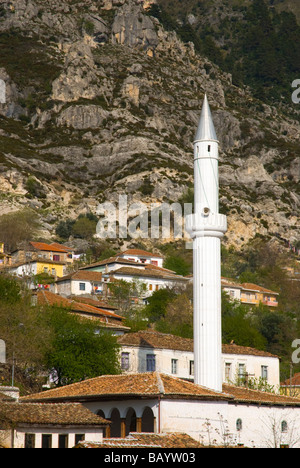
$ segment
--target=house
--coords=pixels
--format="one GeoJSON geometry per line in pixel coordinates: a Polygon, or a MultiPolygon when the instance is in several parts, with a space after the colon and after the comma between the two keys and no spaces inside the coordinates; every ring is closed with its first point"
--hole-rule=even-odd
{"type": "Polygon", "coordinates": [[[105,429],[109,426],[109,422],[96,415],[79,403],[21,403],[9,397],[1,392],[1,385],[0,388],[0,447],[7,448],[73,448],[78,442],[86,439],[95,441],[102,442],[105,429]]]}
{"type": "Polygon", "coordinates": [[[259,306],[257,305],[261,304],[266,305],[269,307],[278,307],[278,299],[279,293],[270,290],[258,285],[251,283],[244,283],[240,284],[231,279],[221,277],[221,285],[222,289],[228,294],[230,299],[239,301],[243,304],[259,306]]]}
{"type": "MultiPolygon", "coordinates": [[[[28,278],[31,284],[30,285],[32,289],[39,286],[32,280],[38,275],[49,275],[49,283],[45,283],[49,287],[50,282],[57,277],[62,277],[65,273],[66,264],[62,262],[47,260],[41,260],[34,260],[22,261],[18,263],[14,263],[7,267],[7,271],[12,275],[16,276],[20,278],[28,278]]],[[[45,278],[43,278],[44,283],[45,278]]]]}
{"type": "Polygon", "coordinates": [[[115,256],[80,268],[80,270],[88,271],[101,272],[103,280],[103,294],[105,297],[110,296],[109,283],[118,280],[123,280],[129,282],[138,282],[144,284],[145,288],[143,294],[143,299],[149,297],[153,292],[163,288],[189,284],[189,279],[175,273],[175,272],[154,264],[156,257],[157,263],[162,264],[162,257],[149,256],[144,263],[143,256],[134,258],[133,254],[126,255],[126,252],[145,252],[135,249],[126,251],[121,255],[115,256]]]}
{"type": "Polygon", "coordinates": [[[12,252],[12,263],[16,263],[25,262],[29,260],[42,260],[40,259],[48,260],[56,262],[61,262],[65,264],[73,264],[73,257],[74,253],[72,249],[57,243],[48,244],[43,242],[29,242],[26,246],[18,249],[12,252]]]}
{"type": "MultiPolygon", "coordinates": [[[[121,346],[121,368],[124,373],[143,373],[151,371],[156,371],[186,379],[193,380],[194,376],[194,359],[193,340],[191,339],[149,330],[132,333],[126,333],[117,340],[121,346]]],[[[274,387],[275,391],[279,389],[280,380],[279,357],[272,354],[249,347],[239,346],[235,344],[223,344],[222,349],[222,357],[223,383],[244,382],[248,379],[254,379],[258,382],[262,379],[267,384],[274,387]]]]}
{"type": "Polygon", "coordinates": [[[124,438],[132,432],[162,434],[184,433],[205,445],[213,443],[218,446],[242,444],[247,447],[263,448],[270,446],[286,445],[300,447],[300,399],[286,396],[223,384],[222,393],[176,377],[156,372],[149,372],[144,374],[116,375],[102,376],[24,397],[21,402],[50,403],[79,401],[89,410],[111,422],[105,438],[124,438]],[[273,430],[276,423],[276,434],[273,430]]]}
{"type": "Polygon", "coordinates": [[[241,292],[241,302],[244,304],[258,305],[261,303],[270,307],[278,307],[278,293],[267,289],[252,283],[242,283],[243,288],[241,292]]]}
{"type": "Polygon", "coordinates": [[[97,307],[88,303],[84,300],[75,298],[66,298],[45,290],[40,290],[35,293],[35,302],[40,305],[49,306],[57,306],[65,308],[74,314],[78,315],[83,318],[96,321],[100,328],[111,332],[116,335],[119,335],[129,331],[131,329],[123,324],[124,318],[114,312],[115,308],[106,307],[103,303],[97,307]]]}
{"type": "MultiPolygon", "coordinates": [[[[62,277],[65,275],[66,268],[73,263],[74,251],[68,247],[56,243],[50,244],[39,242],[29,242],[26,246],[13,251],[11,255],[11,263],[8,268],[8,272],[19,277],[26,277],[30,279],[35,276],[40,275],[48,275],[53,278],[62,277]]],[[[32,282],[31,287],[33,288],[37,286],[32,282]]],[[[46,284],[44,278],[43,284],[46,284]]]]}
{"type": "Polygon", "coordinates": [[[54,284],[53,291],[57,294],[68,296],[76,295],[97,294],[103,294],[103,288],[102,273],[98,272],[90,271],[80,271],[80,270],[70,274],[57,279],[54,284]]]}
{"type": "Polygon", "coordinates": [[[153,266],[163,267],[163,258],[162,256],[158,254],[154,254],[140,249],[129,249],[125,251],[118,254],[118,256],[137,263],[148,264],[155,265],[153,266]]]}
{"type": "Polygon", "coordinates": [[[280,389],[282,393],[282,394],[299,397],[300,395],[300,372],[299,372],[297,373],[296,373],[290,378],[281,383],[281,385],[280,389]]]}

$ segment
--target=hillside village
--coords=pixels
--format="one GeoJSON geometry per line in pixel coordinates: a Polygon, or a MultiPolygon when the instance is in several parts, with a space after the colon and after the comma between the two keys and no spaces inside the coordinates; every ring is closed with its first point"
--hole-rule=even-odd
{"type": "MultiPolygon", "coordinates": [[[[286,45],[300,40],[299,11],[290,0],[191,1],[184,12],[180,0],[64,0],[60,2],[36,0],[12,0],[0,5],[0,89],[0,138],[0,448],[100,448],[120,453],[122,449],[191,450],[184,461],[194,461],[200,447],[300,447],[300,342],[299,135],[299,110],[291,105],[286,77],[300,72],[297,50],[286,45]],[[186,219],[190,245],[170,233],[162,241],[141,236],[130,240],[128,234],[104,241],[95,234],[102,202],[116,203],[120,195],[148,210],[158,203],[173,202],[181,209],[187,202],[193,209],[186,219]],[[263,61],[256,45],[261,45],[263,61]]],[[[123,225],[114,219],[119,235],[123,225]]]]}
{"type": "MultiPolygon", "coordinates": [[[[114,303],[112,286],[122,281],[136,286],[128,291],[130,307],[136,310],[142,309],[154,293],[161,290],[184,290],[193,283],[193,275],[180,275],[164,266],[164,259],[161,254],[135,248],[126,250],[104,260],[83,265],[74,249],[62,244],[30,241],[26,247],[7,253],[2,242],[0,272],[26,284],[35,305],[58,306],[86,320],[96,321],[99,327],[115,336],[119,345],[120,375],[136,381],[137,389],[140,384],[138,379],[148,378],[173,379],[177,382],[193,383],[194,369],[193,339],[155,330],[150,323],[139,331],[132,331],[126,322],[126,318],[114,303]]],[[[59,404],[51,395],[56,395],[56,390],[45,390],[54,386],[49,379],[44,389],[45,398],[49,392],[51,402],[39,404],[36,414],[30,410],[30,396],[21,397],[17,388],[6,386],[0,387],[7,419],[18,423],[20,433],[16,437],[15,444],[24,443],[26,447],[35,446],[53,446],[64,447],[83,444],[82,438],[86,439],[85,447],[92,443],[100,443],[102,447],[111,446],[109,440],[120,440],[115,446],[122,447],[133,442],[139,433],[159,434],[158,423],[149,406],[138,417],[136,409],[130,408],[122,418],[117,408],[109,415],[101,403],[100,420],[94,421],[83,412],[80,404],[69,403],[66,394],[60,424],[76,425],[74,421],[78,417],[85,424],[75,436],[56,434],[55,409],[49,413],[49,407],[58,408],[59,404]],[[52,432],[51,441],[44,435],[25,434],[25,443],[22,439],[22,424],[29,424],[32,428],[45,419],[48,425],[47,432],[52,432]],[[19,411],[15,414],[10,408],[25,404],[21,420],[16,419],[19,411]]],[[[233,342],[222,346],[222,366],[224,391],[234,392],[232,384],[249,392],[250,387],[273,393],[272,399],[279,398],[281,392],[290,394],[284,401],[285,405],[297,395],[297,389],[289,381],[282,383],[280,379],[280,356],[248,346],[241,346],[233,342]]],[[[222,288],[229,302],[242,304],[249,308],[268,307],[270,315],[278,307],[279,293],[252,283],[239,283],[233,279],[221,277],[222,288]]],[[[182,447],[198,447],[187,435],[182,440],[182,447]]],[[[4,343],[0,355],[2,365],[7,363],[4,343]]],[[[171,447],[173,442],[163,443],[156,440],[157,446],[171,447]]],[[[143,447],[153,443],[144,434],[143,447]]],[[[101,388],[106,381],[100,378],[101,388]]],[[[167,380],[168,384],[173,384],[173,380],[167,380]]]]}

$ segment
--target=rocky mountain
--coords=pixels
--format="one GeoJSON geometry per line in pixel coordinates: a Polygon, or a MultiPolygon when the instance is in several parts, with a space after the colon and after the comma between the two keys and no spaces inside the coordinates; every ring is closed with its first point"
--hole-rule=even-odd
{"type": "MultiPolygon", "coordinates": [[[[299,128],[300,106],[290,102],[271,104],[258,98],[249,86],[234,84],[231,74],[197,51],[193,42],[186,41],[151,14],[151,1],[133,0],[60,0],[13,0],[0,2],[0,78],[6,87],[5,102],[0,103],[0,215],[30,206],[40,215],[45,237],[51,239],[60,220],[77,218],[80,213],[95,213],[98,204],[106,200],[117,201],[119,194],[128,194],[128,202],[140,200],[147,204],[183,200],[193,181],[193,138],[200,114],[204,92],[208,95],[220,144],[220,179],[221,211],[228,215],[229,228],[226,239],[227,244],[239,248],[256,236],[281,237],[295,244],[300,241],[300,135],[299,128]]],[[[211,22],[215,19],[211,11],[211,22]]]]}

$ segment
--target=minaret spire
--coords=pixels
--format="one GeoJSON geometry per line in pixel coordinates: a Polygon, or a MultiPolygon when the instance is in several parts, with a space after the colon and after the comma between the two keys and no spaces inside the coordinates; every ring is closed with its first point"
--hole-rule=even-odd
{"type": "Polygon", "coordinates": [[[195,383],[212,389],[216,391],[222,391],[222,377],[221,354],[222,349],[221,326],[221,264],[220,241],[227,229],[227,223],[226,216],[219,214],[218,154],[218,142],[208,101],[207,96],[205,95],[199,123],[194,142],[194,214],[187,217],[186,224],[187,230],[193,239],[193,271],[194,309],[194,377],[195,383]]]}
{"type": "Polygon", "coordinates": [[[208,101],[207,96],[205,93],[204,100],[202,110],[198,127],[195,137],[195,141],[204,140],[213,140],[217,141],[217,138],[210,109],[210,107],[208,101]]]}

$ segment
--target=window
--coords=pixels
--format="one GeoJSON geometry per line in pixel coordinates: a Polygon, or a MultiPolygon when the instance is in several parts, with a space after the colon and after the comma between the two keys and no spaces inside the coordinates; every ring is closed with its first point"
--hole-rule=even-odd
{"type": "Polygon", "coordinates": [[[79,290],[81,291],[85,291],[85,283],[79,283],[79,290]]]}
{"type": "Polygon", "coordinates": [[[211,150],[211,145],[208,145],[208,152],[212,151],[211,150]]]}
{"type": "Polygon", "coordinates": [[[242,429],[242,421],[240,418],[236,420],[236,429],[237,431],[241,431],[242,429]]]}
{"type": "Polygon", "coordinates": [[[245,376],[245,364],[241,364],[241,362],[238,367],[238,375],[239,379],[243,379],[245,376]]]}
{"type": "Polygon", "coordinates": [[[152,265],[157,266],[158,266],[158,261],[152,260],[151,263],[152,265]]]}
{"type": "Polygon", "coordinates": [[[268,380],[268,366],[261,366],[261,378],[267,380],[268,380]]]}
{"type": "Polygon", "coordinates": [[[83,434],[75,434],[75,445],[76,445],[81,441],[85,440],[85,435],[83,434]]]}
{"type": "Polygon", "coordinates": [[[68,434],[59,434],[58,443],[58,448],[68,448],[68,434]]]}
{"type": "Polygon", "coordinates": [[[53,255],[53,261],[60,261],[60,255],[53,255]]]}
{"type": "Polygon", "coordinates": [[[32,449],[30,448],[35,448],[35,434],[25,433],[25,448],[27,448],[32,449]]]}
{"type": "Polygon", "coordinates": [[[286,433],[288,429],[288,425],[286,421],[282,421],[281,424],[281,432],[286,433]]]}
{"type": "Polygon", "coordinates": [[[147,354],[146,358],[147,372],[154,372],[156,369],[155,355],[151,354],[147,354]]]}
{"type": "Polygon", "coordinates": [[[171,362],[171,373],[173,374],[177,374],[177,368],[178,360],[176,359],[172,359],[171,362]]]}
{"type": "Polygon", "coordinates": [[[225,379],[227,382],[231,380],[231,363],[225,363],[225,379]]]}
{"type": "Polygon", "coordinates": [[[121,357],[121,366],[122,370],[128,370],[129,368],[129,353],[127,352],[122,352],[121,357]]]}
{"type": "Polygon", "coordinates": [[[46,448],[47,449],[52,448],[52,435],[50,434],[42,434],[42,448],[46,448]]]}
{"type": "Polygon", "coordinates": [[[152,284],[149,284],[149,289],[151,292],[153,287],[152,284]]]}
{"type": "Polygon", "coordinates": [[[190,375],[194,375],[194,362],[195,361],[191,360],[189,362],[189,373],[190,375]]]}

